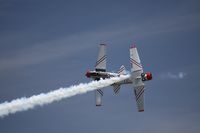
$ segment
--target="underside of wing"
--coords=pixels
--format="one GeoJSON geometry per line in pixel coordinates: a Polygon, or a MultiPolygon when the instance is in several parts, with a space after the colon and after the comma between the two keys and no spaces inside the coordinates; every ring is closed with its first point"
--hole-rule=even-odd
{"type": "MultiPolygon", "coordinates": [[[[100,44],[98,57],[97,60],[95,67],[95,70],[98,72],[106,72],[106,44],[100,44]]],[[[99,90],[95,90],[95,94],[96,106],[101,106],[102,104],[103,90],[101,89],[97,89],[99,90]]],[[[98,74],[96,80],[100,80],[100,78],[103,78],[105,77],[103,76],[98,77],[100,76],[98,74]]]]}
{"type": "Polygon", "coordinates": [[[100,44],[98,57],[97,60],[95,67],[96,71],[100,71],[105,72],[106,70],[106,57],[107,59],[106,54],[106,44],[100,44]]]}
{"type": "Polygon", "coordinates": [[[139,112],[143,112],[144,110],[144,85],[140,86],[134,87],[134,92],[137,105],[137,108],[139,112]]]}
{"type": "Polygon", "coordinates": [[[135,45],[132,45],[130,48],[130,56],[131,70],[132,72],[140,70],[141,72],[143,70],[141,62],[139,56],[137,49],[135,45]]]}

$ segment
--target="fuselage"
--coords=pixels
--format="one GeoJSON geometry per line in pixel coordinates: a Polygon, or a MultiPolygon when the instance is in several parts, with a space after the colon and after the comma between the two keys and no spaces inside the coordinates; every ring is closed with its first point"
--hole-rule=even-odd
{"type": "MultiPolygon", "coordinates": [[[[121,75],[117,73],[108,72],[96,71],[87,71],[85,75],[86,77],[91,78],[95,80],[100,80],[101,78],[104,79],[114,77],[118,77],[121,75]]],[[[149,72],[145,72],[147,73],[143,73],[137,77],[135,78],[140,79],[142,79],[142,81],[147,81],[152,79],[152,74],[149,72]]],[[[132,84],[133,82],[133,81],[132,77],[131,77],[127,79],[116,83],[114,84],[121,84],[119,85],[124,84],[132,84]]]]}
{"type": "Polygon", "coordinates": [[[107,72],[95,71],[87,71],[85,75],[86,77],[91,78],[95,80],[98,80],[102,78],[103,79],[114,77],[119,77],[120,75],[116,73],[107,72]]]}
{"type": "MultiPolygon", "coordinates": [[[[95,80],[100,80],[101,78],[104,79],[114,77],[118,77],[121,75],[117,73],[107,72],[93,71],[87,71],[85,75],[86,77],[91,78],[95,80]]],[[[131,78],[118,82],[114,83],[117,84],[121,84],[119,85],[124,84],[131,84],[132,83],[131,78]]]]}

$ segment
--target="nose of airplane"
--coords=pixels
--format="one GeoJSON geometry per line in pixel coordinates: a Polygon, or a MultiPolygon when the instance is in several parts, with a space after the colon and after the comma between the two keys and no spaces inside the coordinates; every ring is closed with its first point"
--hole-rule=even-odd
{"type": "Polygon", "coordinates": [[[147,77],[148,80],[152,80],[152,73],[150,72],[148,72],[146,73],[147,77]]]}
{"type": "Polygon", "coordinates": [[[91,74],[90,75],[90,71],[87,71],[85,75],[86,77],[90,78],[91,74]]]}

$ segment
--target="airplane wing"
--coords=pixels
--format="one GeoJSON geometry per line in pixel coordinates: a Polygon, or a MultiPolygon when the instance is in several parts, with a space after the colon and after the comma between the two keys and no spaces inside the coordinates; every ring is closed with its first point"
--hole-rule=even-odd
{"type": "Polygon", "coordinates": [[[130,58],[131,68],[131,72],[141,71],[141,74],[143,72],[143,68],[141,63],[137,49],[135,45],[132,45],[130,48],[130,58]]]}
{"type": "MultiPolygon", "coordinates": [[[[100,47],[98,56],[97,61],[95,67],[96,71],[105,72],[106,72],[106,44],[100,44],[100,47]]],[[[100,106],[102,105],[102,101],[103,91],[102,89],[97,89],[99,90],[95,90],[95,94],[96,106],[100,106]]],[[[97,79],[95,80],[99,80],[101,79],[97,79]]]]}
{"type": "Polygon", "coordinates": [[[106,54],[106,44],[100,44],[99,54],[97,60],[95,67],[96,71],[100,71],[105,72],[106,70],[106,57],[107,59],[106,54]]]}
{"type": "Polygon", "coordinates": [[[137,105],[138,111],[140,112],[144,111],[144,86],[145,86],[143,81],[142,80],[141,75],[143,72],[143,67],[142,67],[138,52],[137,53],[137,49],[135,45],[132,45],[130,48],[130,55],[131,71],[131,78],[133,85],[135,97],[137,105]]]}
{"type": "Polygon", "coordinates": [[[144,85],[140,86],[134,87],[134,92],[137,105],[137,108],[139,112],[143,112],[144,110],[144,85]]]}

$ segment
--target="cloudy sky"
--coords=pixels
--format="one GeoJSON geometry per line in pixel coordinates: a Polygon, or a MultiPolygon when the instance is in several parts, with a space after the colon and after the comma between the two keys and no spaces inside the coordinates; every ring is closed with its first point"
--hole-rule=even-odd
{"type": "Polygon", "coordinates": [[[105,88],[105,94],[103,98],[103,106],[99,108],[95,108],[94,92],[92,92],[74,97],[42,107],[38,107],[32,110],[11,115],[0,120],[0,129],[2,133],[12,133],[16,132],[25,133],[41,133],[46,132],[53,133],[57,132],[62,133],[66,132],[81,133],[96,132],[94,133],[111,132],[119,133],[123,132],[152,133],[158,132],[167,133],[177,132],[186,133],[199,133],[200,129],[200,96],[199,72],[200,65],[199,54],[200,44],[200,9],[198,0],[170,0],[166,1],[162,0],[147,1],[127,0],[122,1],[116,0],[105,1],[91,0],[80,1],[60,0],[56,1],[50,0],[0,0],[0,103],[25,96],[28,97],[32,95],[50,91],[58,88],[91,81],[83,76],[88,69],[92,70],[96,61],[99,43],[107,43],[108,70],[116,72],[123,63],[126,67],[130,71],[129,56],[129,45],[136,42],[144,69],[153,73],[154,77],[153,81],[147,83],[145,95],[145,112],[141,113],[137,112],[133,91],[130,85],[123,86],[118,96],[115,96],[111,87],[105,88]]]}

